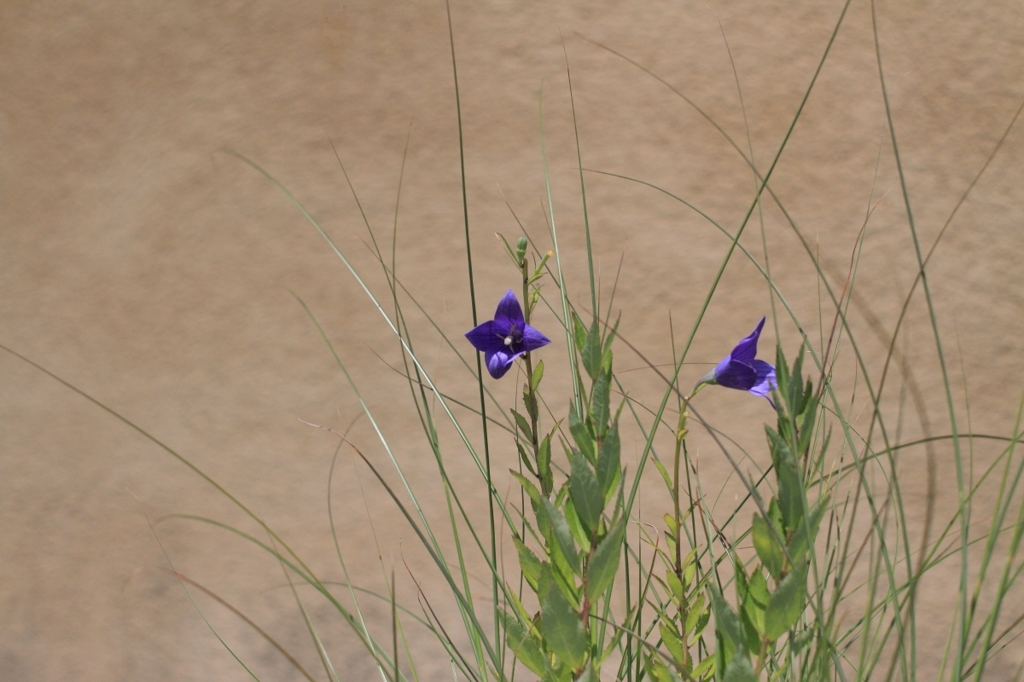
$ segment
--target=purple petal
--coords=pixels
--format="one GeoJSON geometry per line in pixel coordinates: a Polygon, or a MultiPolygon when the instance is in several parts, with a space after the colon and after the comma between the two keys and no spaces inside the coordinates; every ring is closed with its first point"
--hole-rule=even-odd
{"type": "Polygon", "coordinates": [[[755,384],[757,376],[755,369],[749,365],[726,359],[715,368],[715,377],[719,385],[729,388],[744,390],[748,390],[755,384]]]}
{"type": "Polygon", "coordinates": [[[510,288],[499,303],[496,310],[494,318],[495,322],[506,323],[510,326],[513,324],[517,324],[521,326],[525,324],[523,312],[517,299],[513,291],[510,288]]]}
{"type": "Polygon", "coordinates": [[[542,333],[528,324],[525,324],[522,337],[521,350],[525,353],[539,348],[550,343],[550,340],[542,333]]]}
{"type": "Polygon", "coordinates": [[[748,389],[750,393],[768,398],[771,403],[770,394],[772,389],[777,387],[775,368],[768,363],[760,360],[755,360],[753,366],[756,376],[754,384],[748,389]]]}
{"type": "Polygon", "coordinates": [[[738,361],[746,365],[752,365],[756,354],[758,340],[766,319],[763,316],[753,332],[738,343],[730,355],[733,360],[738,361]]]}
{"type": "Polygon", "coordinates": [[[465,334],[466,337],[475,348],[480,351],[489,352],[504,348],[504,337],[507,333],[507,328],[503,329],[493,320],[489,320],[479,325],[465,334]]]}
{"type": "Polygon", "coordinates": [[[485,353],[485,359],[488,371],[494,379],[499,379],[509,370],[518,354],[512,355],[507,352],[503,345],[500,349],[490,350],[485,353]]]}

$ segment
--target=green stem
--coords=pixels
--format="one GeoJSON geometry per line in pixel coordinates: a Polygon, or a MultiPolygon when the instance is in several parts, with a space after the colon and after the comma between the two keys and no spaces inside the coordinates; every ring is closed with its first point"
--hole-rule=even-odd
{"type": "MultiPolygon", "coordinates": [[[[527,374],[527,384],[525,392],[530,404],[526,406],[530,418],[533,455],[537,464],[537,475],[543,486],[543,476],[539,464],[539,445],[537,398],[534,391],[532,379],[533,375],[532,353],[528,352],[524,354],[527,374]]],[[[532,311],[530,303],[529,281],[530,277],[527,259],[524,255],[519,264],[523,280],[523,306],[525,323],[529,324],[532,311]]]]}

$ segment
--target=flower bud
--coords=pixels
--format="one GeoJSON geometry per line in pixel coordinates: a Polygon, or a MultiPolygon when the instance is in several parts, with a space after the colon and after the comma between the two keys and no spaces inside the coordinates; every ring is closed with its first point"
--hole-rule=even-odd
{"type": "Polygon", "coordinates": [[[517,260],[520,264],[524,262],[525,257],[528,245],[528,242],[525,236],[520,236],[517,242],[517,260]]]}

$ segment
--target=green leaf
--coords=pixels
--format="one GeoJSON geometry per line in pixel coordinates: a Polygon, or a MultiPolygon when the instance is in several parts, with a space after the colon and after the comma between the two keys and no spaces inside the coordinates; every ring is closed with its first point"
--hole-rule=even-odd
{"type": "Polygon", "coordinates": [[[577,347],[577,352],[582,352],[587,340],[587,330],[579,316],[574,313],[572,314],[574,329],[574,341],[577,347]]]}
{"type": "Polygon", "coordinates": [[[645,657],[645,669],[649,677],[656,682],[675,682],[676,678],[674,677],[669,669],[661,659],[651,655],[645,657]]]}
{"type": "Polygon", "coordinates": [[[769,518],[776,528],[783,529],[784,525],[782,513],[777,498],[772,497],[769,504],[768,514],[769,518]]]}
{"type": "Polygon", "coordinates": [[[603,439],[608,427],[610,416],[610,395],[611,373],[610,368],[599,372],[593,387],[591,407],[591,417],[595,427],[595,432],[598,439],[603,439]]]}
{"type": "Polygon", "coordinates": [[[529,422],[525,417],[515,410],[514,409],[510,411],[514,417],[518,427],[522,432],[527,440],[532,442],[533,438],[533,433],[529,422]]]}
{"type": "Polygon", "coordinates": [[[539,407],[536,393],[530,391],[528,384],[523,384],[523,403],[527,413],[535,423],[539,416],[539,407]]]}
{"type": "Polygon", "coordinates": [[[734,569],[736,577],[737,605],[738,616],[745,639],[745,651],[758,651],[760,640],[759,630],[751,620],[746,608],[751,599],[749,581],[742,563],[737,556],[734,562],[734,569]]]}
{"type": "Polygon", "coordinates": [[[617,335],[620,322],[621,322],[621,313],[612,328],[610,330],[605,339],[604,346],[604,354],[608,356],[612,344],[617,335]]]}
{"type": "Polygon", "coordinates": [[[653,461],[656,468],[660,473],[667,488],[671,491],[673,488],[673,484],[672,479],[669,473],[663,463],[661,463],[658,459],[654,459],[653,461]]]}
{"type": "Polygon", "coordinates": [[[780,508],[782,512],[784,526],[788,534],[800,526],[803,519],[805,500],[805,494],[799,474],[791,464],[784,462],[780,464],[778,473],[779,479],[779,494],[780,508]]]}
{"type": "Polygon", "coordinates": [[[813,544],[822,519],[830,503],[830,495],[822,498],[812,507],[808,516],[803,523],[799,524],[794,531],[789,544],[789,551],[794,563],[799,564],[803,559],[813,544]]]}
{"type": "Polygon", "coordinates": [[[544,365],[543,360],[539,360],[533,371],[533,374],[530,381],[530,385],[531,391],[536,391],[543,377],[544,371],[544,365]]]}
{"type": "Polygon", "coordinates": [[[522,445],[521,441],[517,440],[516,445],[521,461],[526,468],[532,475],[537,476],[537,472],[534,467],[526,450],[522,445]]]}
{"type": "Polygon", "coordinates": [[[520,540],[517,538],[513,538],[518,554],[522,573],[535,593],[538,591],[541,571],[541,562],[534,552],[520,540]]]}
{"type": "Polygon", "coordinates": [[[666,581],[673,599],[678,604],[683,604],[685,597],[685,593],[681,579],[672,569],[666,570],[666,581]]]}
{"type": "Polygon", "coordinates": [[[543,597],[542,604],[541,630],[548,647],[564,662],[574,669],[580,668],[584,662],[588,645],[587,636],[579,616],[558,589],[549,588],[543,597]]]}
{"type": "Polygon", "coordinates": [[[722,678],[723,682],[757,682],[757,676],[745,651],[736,653],[727,665],[722,678]]]}
{"type": "Polygon", "coordinates": [[[587,588],[589,600],[593,603],[603,594],[613,582],[618,569],[620,555],[625,533],[625,516],[620,516],[618,520],[613,524],[606,535],[599,543],[589,564],[587,588]]]}
{"type": "Polygon", "coordinates": [[[684,632],[693,639],[699,634],[698,629],[702,616],[706,614],[705,607],[705,596],[701,593],[697,593],[688,606],[684,626],[684,632]]]}
{"type": "Polygon", "coordinates": [[[776,463],[776,472],[778,480],[778,497],[783,519],[784,527],[788,533],[797,528],[802,519],[806,502],[806,495],[800,475],[797,471],[795,466],[791,460],[781,460],[776,463]]]}
{"type": "Polygon", "coordinates": [[[537,461],[538,477],[540,480],[542,491],[545,496],[549,496],[553,489],[553,475],[551,465],[551,433],[543,439],[538,448],[537,461]]]}
{"type": "Polygon", "coordinates": [[[584,368],[587,372],[592,380],[596,379],[601,367],[603,352],[601,343],[599,322],[595,319],[587,335],[586,342],[581,351],[581,357],[584,368]]]}
{"type": "Polygon", "coordinates": [[[659,623],[659,629],[663,644],[676,663],[680,666],[684,666],[688,652],[685,652],[681,639],[672,626],[663,621],[659,623]]]}
{"type": "Polygon", "coordinates": [[[621,477],[620,451],[621,447],[618,426],[618,419],[612,423],[611,427],[607,432],[601,444],[597,459],[596,472],[599,485],[605,499],[606,504],[610,499],[621,477]]]}
{"type": "Polygon", "coordinates": [[[596,534],[603,510],[604,498],[596,477],[585,457],[577,451],[573,451],[573,455],[571,459],[571,472],[569,480],[569,493],[574,507],[588,535],[592,537],[596,534]]]}
{"type": "Polygon", "coordinates": [[[769,521],[765,520],[760,514],[754,513],[752,528],[753,543],[758,556],[770,575],[777,581],[781,579],[785,561],[785,556],[783,549],[776,536],[781,534],[781,530],[777,533],[773,531],[769,521]]]}
{"type": "MultiPolygon", "coordinates": [[[[584,526],[580,519],[575,507],[571,499],[566,501],[560,507],[564,514],[570,530],[573,537],[583,553],[590,553],[592,537],[590,533],[584,526]]],[[[565,486],[568,490],[569,481],[567,480],[565,486]]]]}
{"type": "Polygon", "coordinates": [[[775,641],[798,621],[804,609],[807,594],[806,585],[808,566],[807,562],[803,562],[783,579],[775,592],[771,595],[765,614],[765,635],[770,641],[775,641]]]}
{"type": "Polygon", "coordinates": [[[533,508],[537,510],[542,498],[536,487],[531,481],[515,470],[509,469],[510,473],[521,485],[527,494],[531,501],[533,508]]]}
{"type": "MultiPolygon", "coordinates": [[[[809,447],[811,439],[814,433],[814,423],[817,413],[817,400],[808,396],[805,401],[805,405],[800,422],[800,437],[798,445],[798,451],[801,455],[807,451],[809,447]]],[[[810,389],[810,383],[808,380],[808,389],[810,389]]]]}
{"type": "Polygon", "coordinates": [[[541,649],[518,619],[502,610],[497,611],[504,625],[508,647],[512,650],[518,660],[537,675],[544,676],[549,667],[548,662],[541,649]]]}
{"type": "Polygon", "coordinates": [[[569,415],[569,428],[574,441],[581,452],[586,455],[588,460],[592,462],[595,460],[596,454],[594,439],[590,431],[580,415],[576,412],[575,407],[571,404],[569,415]]]}
{"type": "Polygon", "coordinates": [[[740,620],[736,613],[726,601],[715,585],[711,584],[709,588],[711,595],[711,603],[716,621],[716,630],[738,651],[746,652],[746,640],[744,636],[740,620]]]}
{"type": "Polygon", "coordinates": [[[559,549],[574,573],[579,574],[579,558],[568,523],[562,513],[547,498],[542,498],[540,507],[549,522],[555,542],[555,546],[559,549]]]}
{"type": "Polygon", "coordinates": [[[762,572],[757,568],[750,576],[746,598],[743,603],[743,609],[750,623],[759,635],[765,631],[765,611],[770,599],[767,582],[762,572]]]}
{"type": "Polygon", "coordinates": [[[768,439],[773,465],[777,466],[780,461],[785,460],[792,461],[792,454],[786,441],[780,434],[769,426],[765,425],[765,429],[768,439]]]}
{"type": "MultiPolygon", "coordinates": [[[[701,679],[704,673],[713,672],[714,658],[710,656],[705,659],[692,671],[692,679],[701,679]]],[[[712,675],[708,675],[707,678],[710,679],[712,675]]]]}

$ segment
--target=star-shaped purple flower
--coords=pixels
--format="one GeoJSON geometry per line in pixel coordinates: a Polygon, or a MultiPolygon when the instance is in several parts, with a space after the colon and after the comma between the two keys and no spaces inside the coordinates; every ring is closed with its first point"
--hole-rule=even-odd
{"type": "Polygon", "coordinates": [[[499,302],[493,320],[482,323],[464,335],[475,348],[484,353],[488,372],[496,379],[502,377],[510,368],[514,360],[524,353],[535,350],[551,342],[549,338],[526,323],[521,307],[511,288],[499,302]]]}
{"type": "Polygon", "coordinates": [[[704,383],[747,391],[757,396],[766,397],[771,404],[770,392],[777,386],[775,368],[767,362],[755,359],[758,340],[766,319],[763,317],[751,334],[739,342],[729,355],[722,360],[716,367],[698,382],[698,386],[704,383]]]}

